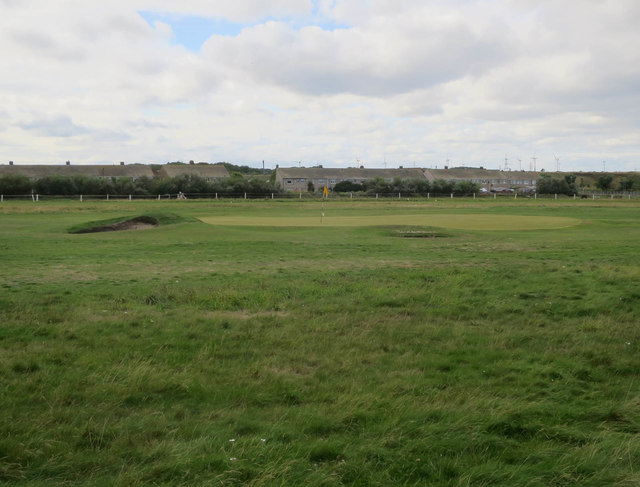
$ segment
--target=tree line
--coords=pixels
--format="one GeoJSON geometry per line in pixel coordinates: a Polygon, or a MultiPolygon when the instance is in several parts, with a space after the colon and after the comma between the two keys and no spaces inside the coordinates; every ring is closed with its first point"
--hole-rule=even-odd
{"type": "MultiPolygon", "coordinates": [[[[128,195],[147,196],[182,193],[189,194],[221,194],[282,195],[282,189],[277,185],[273,174],[267,179],[263,176],[244,174],[233,171],[228,178],[211,180],[195,175],[182,175],[171,178],[99,178],[80,175],[68,176],[49,176],[33,179],[20,175],[10,174],[0,177],[0,194],[9,195],[24,195],[33,193],[45,195],[128,195]]],[[[448,181],[440,179],[431,182],[425,179],[406,179],[396,178],[390,181],[377,177],[361,184],[348,181],[340,181],[331,190],[338,193],[363,193],[368,195],[397,193],[421,195],[432,194],[453,194],[459,196],[472,195],[480,192],[480,185],[469,181],[448,181]]],[[[560,179],[543,174],[537,182],[536,193],[541,194],[559,194],[572,195],[581,193],[576,184],[576,176],[569,174],[560,179]]],[[[640,177],[635,175],[621,179],[617,184],[617,190],[622,191],[640,190],[640,177]]],[[[604,173],[596,180],[596,186],[604,191],[613,189],[613,176],[604,173]]],[[[322,187],[315,188],[309,181],[308,192],[323,191],[322,187]]]]}
{"type": "MultiPolygon", "coordinates": [[[[543,175],[538,179],[536,190],[538,194],[562,194],[571,196],[581,192],[578,188],[576,182],[576,175],[569,174],[561,178],[554,178],[549,175],[543,175]]],[[[605,191],[615,190],[620,191],[625,191],[640,190],[640,176],[633,175],[620,179],[617,183],[617,187],[613,185],[614,177],[610,174],[602,174],[596,179],[595,184],[596,188],[605,191]]]]}
{"type": "Polygon", "coordinates": [[[0,194],[9,195],[24,195],[34,193],[44,195],[58,195],[62,196],[75,195],[132,195],[145,196],[183,193],[187,194],[212,194],[217,193],[228,194],[232,193],[237,194],[245,193],[255,195],[281,194],[281,188],[272,180],[268,180],[263,177],[254,176],[246,177],[239,173],[235,172],[227,178],[211,180],[195,175],[182,175],[170,178],[157,179],[148,177],[132,178],[98,178],[79,175],[69,176],[47,176],[33,180],[21,175],[5,175],[0,178],[0,194]]]}
{"type": "Polygon", "coordinates": [[[405,194],[417,194],[421,195],[432,194],[453,194],[461,196],[474,194],[479,192],[480,186],[476,183],[468,181],[458,181],[454,182],[441,179],[437,179],[432,182],[424,179],[413,178],[407,179],[396,178],[390,181],[377,177],[366,181],[362,184],[346,181],[339,182],[334,186],[333,191],[338,192],[363,192],[369,195],[398,193],[405,194]]]}

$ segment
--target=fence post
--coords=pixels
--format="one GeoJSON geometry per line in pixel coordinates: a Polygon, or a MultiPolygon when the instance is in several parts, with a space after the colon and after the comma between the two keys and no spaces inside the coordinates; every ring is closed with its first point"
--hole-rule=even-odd
{"type": "Polygon", "coordinates": [[[495,200],[497,196],[495,192],[493,195],[494,196],[494,200],[495,200]]]}
{"type": "Polygon", "coordinates": [[[80,202],[84,201],[83,200],[83,196],[81,193],[80,198],[80,202]]]}
{"type": "Polygon", "coordinates": [[[452,200],[454,196],[454,195],[452,192],[450,196],[451,198],[452,200]]]}
{"type": "Polygon", "coordinates": [[[0,202],[3,202],[4,200],[4,195],[0,195],[0,202]]]}
{"type": "Polygon", "coordinates": [[[245,201],[247,198],[247,194],[245,191],[244,196],[245,201]]]}
{"type": "Polygon", "coordinates": [[[574,194],[573,197],[574,201],[576,198],[576,194],[574,194]]]}
{"type": "Polygon", "coordinates": [[[476,193],[473,193],[473,199],[476,199],[476,193]]]}
{"type": "Polygon", "coordinates": [[[376,193],[376,199],[378,199],[378,193],[376,193]]]}
{"type": "Polygon", "coordinates": [[[215,198],[217,201],[218,197],[218,193],[215,193],[215,198]]]}
{"type": "Polygon", "coordinates": [[[427,198],[429,201],[430,197],[430,193],[427,193],[427,198]]]}
{"type": "Polygon", "coordinates": [[[537,193],[534,193],[534,199],[537,199],[537,193]]]}
{"type": "Polygon", "coordinates": [[[614,199],[614,195],[612,193],[611,195],[611,199],[613,200],[614,199]]]}
{"type": "Polygon", "coordinates": [[[557,196],[559,195],[555,194],[554,195],[554,199],[558,200],[557,199],[557,196]]]}
{"type": "Polygon", "coordinates": [[[39,194],[36,194],[36,202],[40,201],[39,200],[39,194]]]}
{"type": "Polygon", "coordinates": [[[158,198],[156,199],[160,200],[161,199],[160,194],[158,194],[158,198]]]}
{"type": "Polygon", "coordinates": [[[302,193],[299,193],[299,199],[302,199],[302,193]]]}
{"type": "Polygon", "coordinates": [[[128,198],[130,202],[132,199],[132,195],[129,195],[129,198],[128,198]]]}
{"type": "Polygon", "coordinates": [[[514,199],[517,199],[517,192],[515,192],[514,195],[514,199]]]}
{"type": "Polygon", "coordinates": [[[271,198],[273,201],[274,197],[274,195],[272,192],[271,194],[271,198]]]}
{"type": "Polygon", "coordinates": [[[398,199],[401,199],[401,194],[399,191],[398,195],[398,199]]]}
{"type": "Polygon", "coordinates": [[[353,199],[353,192],[351,192],[350,195],[350,199],[353,199]]]}

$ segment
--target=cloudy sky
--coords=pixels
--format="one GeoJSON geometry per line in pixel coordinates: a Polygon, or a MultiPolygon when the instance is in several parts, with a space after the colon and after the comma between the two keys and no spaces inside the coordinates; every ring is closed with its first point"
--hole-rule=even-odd
{"type": "Polygon", "coordinates": [[[143,162],[222,161],[266,167],[297,165],[408,167],[479,166],[512,169],[531,169],[535,156],[537,170],[639,170],[640,164],[640,4],[637,0],[171,0],[0,0],[0,163],[34,164],[143,162]]]}

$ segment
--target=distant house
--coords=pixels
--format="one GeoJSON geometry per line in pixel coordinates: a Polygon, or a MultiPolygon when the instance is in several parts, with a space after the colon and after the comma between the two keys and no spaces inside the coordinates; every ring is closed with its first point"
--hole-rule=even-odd
{"type": "Polygon", "coordinates": [[[453,182],[462,181],[469,181],[475,183],[489,191],[503,189],[535,189],[540,174],[536,172],[518,171],[501,171],[478,168],[454,168],[452,169],[424,169],[424,176],[431,182],[440,179],[453,182]]]}
{"type": "Polygon", "coordinates": [[[214,180],[229,177],[229,173],[226,167],[221,164],[167,164],[162,166],[158,173],[158,177],[171,177],[171,178],[183,175],[193,175],[201,177],[208,180],[214,180]]]}
{"type": "Polygon", "coordinates": [[[126,165],[122,163],[118,165],[74,165],[70,164],[62,165],[0,165],[0,176],[11,174],[24,176],[33,179],[37,179],[52,176],[62,176],[66,177],[77,176],[104,178],[129,178],[134,180],[143,176],[153,178],[153,172],[150,166],[141,164],[134,164],[126,165]]]}
{"type": "Polygon", "coordinates": [[[0,176],[9,174],[26,176],[31,179],[37,179],[52,176],[79,176],[105,178],[127,178],[135,180],[141,177],[156,178],[174,177],[186,174],[199,176],[209,180],[229,177],[228,170],[222,165],[198,164],[167,164],[154,171],[151,165],[140,164],[94,165],[75,165],[68,163],[64,165],[0,165],[0,176]]]}
{"type": "Polygon", "coordinates": [[[402,180],[411,179],[424,179],[426,174],[420,169],[415,168],[383,169],[348,168],[326,168],[318,167],[316,168],[277,168],[275,179],[284,191],[307,191],[310,182],[317,191],[325,186],[330,189],[342,181],[349,181],[358,184],[362,184],[371,179],[381,178],[387,181],[392,181],[397,178],[402,180]]]}

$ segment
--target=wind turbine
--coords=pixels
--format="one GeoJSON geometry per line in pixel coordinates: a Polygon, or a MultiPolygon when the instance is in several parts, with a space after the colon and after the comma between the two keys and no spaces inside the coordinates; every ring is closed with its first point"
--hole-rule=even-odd
{"type": "Polygon", "coordinates": [[[554,154],[554,157],[556,161],[556,167],[557,165],[556,171],[559,172],[560,172],[560,158],[558,157],[554,154]]]}
{"type": "Polygon", "coordinates": [[[517,161],[518,159],[519,165],[519,170],[522,171],[522,160],[518,158],[517,161]]]}

